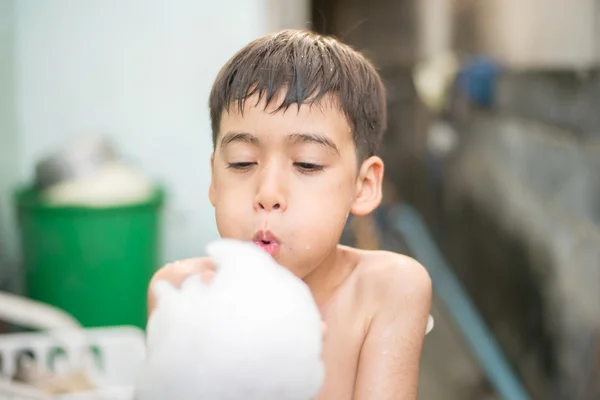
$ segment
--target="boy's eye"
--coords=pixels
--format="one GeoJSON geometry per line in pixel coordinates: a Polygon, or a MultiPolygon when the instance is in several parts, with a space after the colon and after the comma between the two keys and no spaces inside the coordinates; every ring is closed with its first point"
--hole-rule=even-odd
{"type": "Polygon", "coordinates": [[[229,163],[227,167],[227,168],[239,170],[247,170],[251,168],[252,166],[256,164],[256,162],[239,162],[235,163],[229,163]]]}
{"type": "Polygon", "coordinates": [[[302,172],[316,172],[321,171],[325,168],[321,165],[314,164],[312,163],[297,162],[293,164],[302,172]]]}

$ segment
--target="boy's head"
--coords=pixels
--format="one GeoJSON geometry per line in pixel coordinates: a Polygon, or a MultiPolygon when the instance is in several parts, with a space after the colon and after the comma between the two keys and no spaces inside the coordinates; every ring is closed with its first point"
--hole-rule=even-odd
{"type": "Polygon", "coordinates": [[[217,76],[210,95],[210,112],[213,135],[214,152],[211,160],[212,176],[210,199],[216,210],[217,223],[221,236],[264,243],[265,249],[273,254],[277,260],[301,277],[306,277],[313,269],[333,254],[349,212],[360,215],[370,213],[380,203],[383,163],[376,154],[386,123],[385,91],[380,78],[371,63],[359,53],[334,39],[303,31],[287,30],[260,38],[247,45],[229,60],[217,76]]]}

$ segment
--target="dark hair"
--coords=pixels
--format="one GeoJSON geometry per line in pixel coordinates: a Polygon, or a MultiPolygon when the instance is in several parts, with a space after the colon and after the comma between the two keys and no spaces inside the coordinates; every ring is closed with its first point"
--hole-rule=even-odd
{"type": "Polygon", "coordinates": [[[337,103],[351,126],[358,156],[362,160],[376,153],[386,124],[386,109],[385,90],[380,78],[373,65],[359,52],[331,37],[322,36],[308,31],[298,30],[286,30],[267,35],[255,40],[244,47],[231,58],[220,71],[212,87],[209,102],[210,114],[214,145],[216,144],[223,110],[227,111],[233,101],[242,112],[246,98],[258,94],[260,100],[265,96],[268,106],[282,88],[287,91],[285,98],[276,110],[286,109],[293,104],[317,104],[327,94],[335,94],[337,103]]]}

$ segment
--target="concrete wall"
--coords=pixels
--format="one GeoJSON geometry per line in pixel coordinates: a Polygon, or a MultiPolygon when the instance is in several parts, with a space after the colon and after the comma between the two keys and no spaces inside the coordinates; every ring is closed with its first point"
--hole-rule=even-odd
{"type": "Polygon", "coordinates": [[[600,13],[600,4],[595,0],[575,0],[550,3],[544,0],[489,0],[482,2],[474,2],[470,0],[453,0],[458,9],[464,6],[471,8],[475,12],[471,21],[466,21],[474,24],[478,45],[478,50],[494,57],[514,69],[543,69],[547,70],[566,69],[584,69],[596,67],[600,64],[600,44],[597,39],[600,27],[598,20],[600,13]]]}

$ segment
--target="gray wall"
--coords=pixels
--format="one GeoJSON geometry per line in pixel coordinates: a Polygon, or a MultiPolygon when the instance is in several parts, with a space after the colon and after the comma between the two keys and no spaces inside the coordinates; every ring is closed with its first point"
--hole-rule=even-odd
{"type": "Polygon", "coordinates": [[[595,73],[582,78],[572,73],[552,73],[504,74],[498,82],[497,108],[489,112],[472,111],[456,122],[461,143],[457,152],[444,162],[443,196],[437,205],[442,222],[439,229],[447,254],[510,357],[540,398],[584,398],[591,393],[597,397],[598,358],[600,331],[600,159],[600,80],[595,73]]]}

